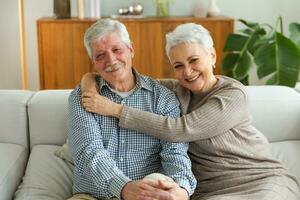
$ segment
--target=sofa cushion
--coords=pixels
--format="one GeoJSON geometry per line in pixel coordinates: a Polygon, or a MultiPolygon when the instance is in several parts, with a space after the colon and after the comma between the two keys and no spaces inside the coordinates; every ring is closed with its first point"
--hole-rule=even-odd
{"type": "Polygon", "coordinates": [[[68,198],[72,195],[73,173],[73,166],[70,164],[55,156],[54,153],[59,147],[54,145],[37,145],[33,147],[28,163],[23,181],[19,187],[15,195],[15,200],[64,200],[68,198]]]}
{"type": "Polygon", "coordinates": [[[0,200],[7,200],[12,199],[14,193],[18,186],[21,181],[21,179],[25,170],[27,158],[27,152],[26,148],[20,145],[14,144],[0,143],[0,156],[1,160],[0,165],[0,200]]]}
{"type": "Polygon", "coordinates": [[[299,184],[300,182],[300,155],[300,141],[282,141],[284,142],[279,142],[271,143],[271,151],[274,156],[284,164],[293,175],[297,177],[299,184]]]}
{"type": "Polygon", "coordinates": [[[33,92],[22,90],[0,90],[0,119],[1,123],[0,130],[0,141],[4,143],[9,143],[18,144],[23,146],[27,148],[28,147],[27,132],[28,128],[27,127],[27,116],[26,105],[31,96],[32,96],[33,92]]]}
{"type": "Polygon", "coordinates": [[[45,144],[50,144],[61,145],[66,142],[67,132],[67,126],[68,104],[68,97],[71,90],[44,90],[36,93],[31,99],[28,104],[28,113],[30,133],[30,143],[31,149],[34,145],[45,144]]]}
{"type": "Polygon", "coordinates": [[[68,162],[73,165],[74,165],[74,161],[69,148],[69,143],[67,138],[67,142],[61,147],[55,151],[55,155],[64,160],[67,162],[68,162]]]}
{"type": "Polygon", "coordinates": [[[300,140],[300,96],[298,92],[291,88],[283,86],[248,86],[247,91],[249,95],[250,103],[251,113],[253,117],[253,125],[259,130],[267,137],[270,142],[289,140],[300,140]]]}

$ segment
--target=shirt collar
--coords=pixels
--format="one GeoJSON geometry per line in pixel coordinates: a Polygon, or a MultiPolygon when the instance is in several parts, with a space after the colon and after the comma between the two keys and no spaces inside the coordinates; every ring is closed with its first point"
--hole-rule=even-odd
{"type": "MultiPolygon", "coordinates": [[[[136,84],[135,91],[139,90],[139,89],[143,88],[150,91],[153,91],[153,88],[152,88],[150,83],[145,80],[145,79],[136,69],[132,68],[132,71],[136,79],[136,84]]],[[[98,83],[100,91],[101,91],[104,86],[108,88],[110,88],[109,84],[102,78],[100,76],[96,76],[96,82],[98,83]]]]}

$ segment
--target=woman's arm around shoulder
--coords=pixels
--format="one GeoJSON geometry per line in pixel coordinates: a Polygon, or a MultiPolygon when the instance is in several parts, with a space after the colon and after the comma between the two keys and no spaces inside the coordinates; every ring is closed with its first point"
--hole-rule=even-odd
{"type": "Polygon", "coordinates": [[[132,129],[149,134],[150,135],[165,140],[173,142],[188,142],[210,138],[220,134],[224,133],[242,123],[249,117],[247,96],[243,88],[229,85],[220,89],[210,96],[207,99],[203,104],[194,106],[194,110],[178,118],[173,118],[159,115],[152,113],[139,110],[126,106],[124,106],[121,112],[119,124],[122,127],[132,129]]]}
{"type": "Polygon", "coordinates": [[[169,90],[174,91],[178,85],[178,81],[174,79],[157,79],[158,82],[162,85],[168,88],[169,90]]]}

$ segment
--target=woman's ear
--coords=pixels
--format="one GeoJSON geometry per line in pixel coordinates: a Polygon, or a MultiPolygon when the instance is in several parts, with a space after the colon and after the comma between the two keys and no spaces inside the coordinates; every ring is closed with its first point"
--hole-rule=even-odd
{"type": "Polygon", "coordinates": [[[216,51],[214,47],[211,47],[211,52],[210,53],[212,57],[212,62],[214,66],[216,63],[216,57],[217,59],[216,51]]]}

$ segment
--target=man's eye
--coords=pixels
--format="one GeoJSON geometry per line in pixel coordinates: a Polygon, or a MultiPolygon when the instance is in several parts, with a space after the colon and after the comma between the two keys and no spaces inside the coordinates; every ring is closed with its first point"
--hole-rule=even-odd
{"type": "Polygon", "coordinates": [[[121,53],[123,51],[119,48],[117,48],[112,51],[116,53],[121,53]]]}
{"type": "Polygon", "coordinates": [[[103,59],[104,55],[105,54],[98,54],[96,57],[97,60],[103,59]]]}

